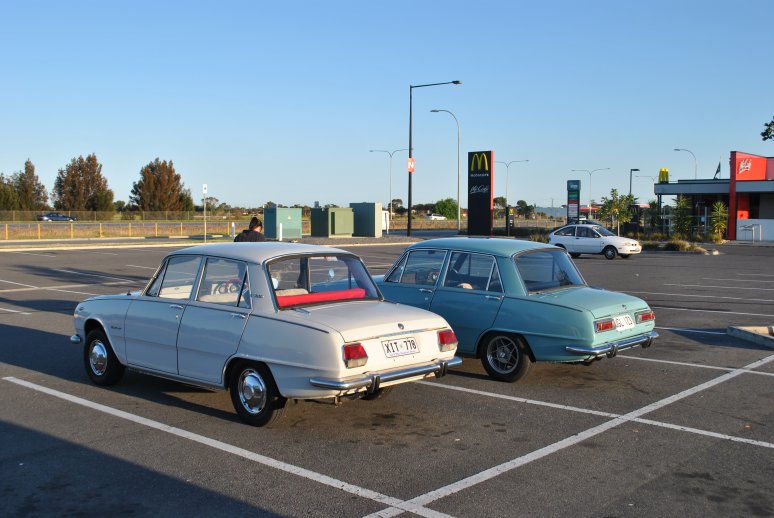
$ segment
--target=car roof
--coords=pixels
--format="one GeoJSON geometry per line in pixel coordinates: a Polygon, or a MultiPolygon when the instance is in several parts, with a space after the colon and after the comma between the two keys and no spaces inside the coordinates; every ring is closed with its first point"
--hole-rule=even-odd
{"type": "Polygon", "coordinates": [[[193,254],[215,256],[250,262],[259,263],[281,256],[296,254],[345,254],[352,255],[351,253],[340,249],[324,246],[294,243],[276,242],[248,242],[232,243],[217,243],[194,246],[170,252],[169,256],[178,255],[189,255],[193,254]]]}
{"type": "Polygon", "coordinates": [[[506,238],[484,237],[448,237],[428,240],[412,244],[408,249],[429,248],[438,248],[460,250],[510,257],[514,254],[530,250],[547,249],[555,249],[556,247],[552,245],[531,241],[506,238]]]}

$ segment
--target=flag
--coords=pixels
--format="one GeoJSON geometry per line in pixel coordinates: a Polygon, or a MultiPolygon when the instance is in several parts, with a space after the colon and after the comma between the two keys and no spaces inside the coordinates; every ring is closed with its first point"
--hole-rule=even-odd
{"type": "Polygon", "coordinates": [[[721,163],[720,160],[716,171],[714,177],[715,179],[719,178],[721,170],[721,163]]]}

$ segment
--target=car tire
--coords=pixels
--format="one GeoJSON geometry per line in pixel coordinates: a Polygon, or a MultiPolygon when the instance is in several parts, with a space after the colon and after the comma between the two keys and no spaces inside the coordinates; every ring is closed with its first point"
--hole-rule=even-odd
{"type": "Polygon", "coordinates": [[[389,395],[393,388],[392,386],[388,387],[379,388],[375,393],[367,394],[362,397],[363,400],[370,401],[382,399],[386,398],[389,395]]]}
{"type": "Polygon", "coordinates": [[[619,254],[619,256],[623,259],[628,259],[630,256],[630,254],[619,254]]]}
{"type": "Polygon", "coordinates": [[[526,342],[520,337],[503,333],[492,333],[484,337],[481,344],[481,360],[484,367],[490,377],[499,381],[514,382],[525,376],[528,372],[532,363],[526,342]]]}
{"type": "Polygon", "coordinates": [[[87,374],[91,381],[97,385],[104,386],[114,385],[122,379],[125,368],[118,360],[113,351],[109,341],[101,328],[90,331],[87,335],[83,351],[83,356],[84,364],[87,374]]]}
{"type": "Polygon", "coordinates": [[[576,252],[571,252],[570,255],[572,258],[576,258],[580,257],[581,254],[576,252]]]}
{"type": "Polygon", "coordinates": [[[603,251],[603,253],[606,259],[611,260],[615,259],[617,253],[615,248],[611,246],[607,246],[603,251]]]}
{"type": "Polygon", "coordinates": [[[279,394],[271,374],[265,365],[250,363],[241,363],[233,370],[229,387],[232,403],[240,419],[245,423],[252,426],[265,426],[274,423],[283,415],[286,403],[286,399],[279,394]]]}

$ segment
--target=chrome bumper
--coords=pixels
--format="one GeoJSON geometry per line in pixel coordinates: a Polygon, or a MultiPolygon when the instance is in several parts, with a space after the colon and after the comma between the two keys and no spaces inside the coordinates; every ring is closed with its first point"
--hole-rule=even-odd
{"type": "Polygon", "coordinates": [[[76,335],[71,335],[69,339],[71,344],[80,344],[82,341],[81,337],[79,335],[75,334],[76,335]]]}
{"type": "Polygon", "coordinates": [[[619,351],[638,346],[645,348],[649,347],[654,339],[658,338],[659,334],[654,330],[649,333],[636,336],[614,342],[598,347],[568,346],[564,349],[568,352],[580,355],[598,357],[605,355],[609,358],[614,357],[619,351]]]}
{"type": "Polygon", "coordinates": [[[433,374],[439,378],[445,375],[449,367],[455,367],[462,364],[462,359],[456,356],[448,360],[442,360],[429,365],[414,367],[381,373],[374,373],[355,378],[342,380],[322,378],[310,378],[309,383],[316,387],[333,390],[346,391],[357,390],[366,387],[369,394],[374,393],[379,389],[381,383],[395,381],[408,378],[433,374]]]}

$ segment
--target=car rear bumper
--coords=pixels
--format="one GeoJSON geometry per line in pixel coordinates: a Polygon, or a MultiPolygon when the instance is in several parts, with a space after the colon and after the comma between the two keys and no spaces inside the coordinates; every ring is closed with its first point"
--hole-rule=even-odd
{"type": "Polygon", "coordinates": [[[616,341],[597,347],[573,346],[566,346],[565,351],[583,356],[591,356],[595,358],[605,356],[612,358],[620,351],[638,346],[645,348],[649,347],[654,339],[658,338],[659,334],[655,331],[636,336],[616,341]]]}
{"type": "Polygon", "coordinates": [[[425,365],[378,373],[371,373],[360,377],[343,379],[310,378],[309,383],[316,387],[345,392],[350,392],[365,388],[368,394],[377,392],[381,384],[412,378],[434,375],[439,378],[445,375],[449,367],[454,367],[462,365],[462,358],[455,356],[448,360],[442,360],[425,365]]]}

